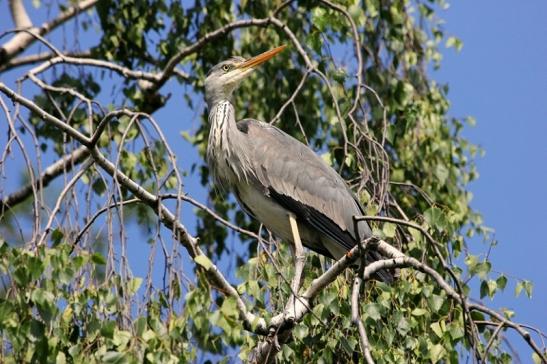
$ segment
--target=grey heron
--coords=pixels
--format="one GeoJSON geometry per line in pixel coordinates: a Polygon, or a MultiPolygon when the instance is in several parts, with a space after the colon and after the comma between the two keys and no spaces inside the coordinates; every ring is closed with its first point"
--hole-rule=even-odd
{"type": "MultiPolygon", "coordinates": [[[[230,188],[244,211],[264,224],[275,236],[298,247],[301,241],[308,248],[324,256],[338,260],[357,244],[353,216],[365,215],[361,204],[340,175],[310,148],[273,125],[253,119],[246,119],[236,122],[234,105],[231,100],[241,81],[249,76],[257,67],[283,50],[285,46],[281,46],[249,59],[233,57],[214,66],[209,72],[205,81],[205,95],[209,113],[210,131],[206,158],[216,183],[230,188]]],[[[359,237],[368,239],[372,234],[370,227],[362,221],[359,225],[359,237]]],[[[388,282],[393,279],[389,272],[381,271],[378,275],[380,279],[388,282]]],[[[381,258],[376,252],[367,252],[367,263],[381,258]]]]}

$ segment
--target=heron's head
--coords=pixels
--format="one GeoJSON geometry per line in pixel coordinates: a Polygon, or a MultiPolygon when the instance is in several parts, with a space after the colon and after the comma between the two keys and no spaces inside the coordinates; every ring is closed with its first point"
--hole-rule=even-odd
{"type": "Polygon", "coordinates": [[[209,72],[205,81],[205,94],[208,106],[211,107],[217,101],[225,99],[229,100],[233,92],[239,85],[242,80],[248,76],[261,64],[270,59],[284,49],[286,45],[283,45],[273,49],[251,58],[247,59],[240,57],[233,57],[214,66],[209,72]]]}

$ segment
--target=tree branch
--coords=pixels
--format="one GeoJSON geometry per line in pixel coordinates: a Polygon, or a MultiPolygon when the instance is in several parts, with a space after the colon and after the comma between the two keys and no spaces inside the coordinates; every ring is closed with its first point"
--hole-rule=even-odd
{"type": "MultiPolygon", "coordinates": [[[[290,338],[294,323],[301,321],[311,310],[314,298],[362,254],[361,246],[356,246],[346,255],[332,265],[325,273],[313,280],[299,300],[289,300],[290,310],[294,315],[289,322],[284,312],[277,314],[268,322],[248,311],[245,303],[236,290],[213,263],[198,266],[205,272],[210,282],[222,293],[235,299],[240,319],[247,330],[263,335],[268,335],[265,340],[257,345],[249,357],[257,362],[265,362],[274,360],[275,355],[290,338]]],[[[85,135],[72,127],[66,122],[46,112],[30,100],[18,94],[0,82],[0,90],[15,102],[40,115],[45,122],[54,126],[82,144],[80,158],[91,155],[94,161],[118,183],[132,193],[137,199],[150,207],[157,215],[162,224],[174,232],[174,238],[184,246],[192,258],[204,256],[196,238],[190,235],[183,224],[177,218],[162,202],[163,196],[148,191],[120,170],[115,163],[107,159],[96,145],[98,139],[108,120],[106,117],[97,127],[93,135],[85,135]]],[[[445,291],[448,297],[470,310],[483,312],[504,326],[514,328],[541,358],[546,357],[523,326],[505,318],[497,312],[479,304],[468,303],[462,292],[458,292],[444,279],[443,275],[425,264],[404,254],[384,241],[369,239],[364,243],[366,249],[375,249],[390,258],[371,263],[364,269],[362,279],[367,281],[379,270],[397,268],[413,268],[427,274],[445,291]]],[[[131,73],[136,78],[145,79],[149,76],[156,86],[163,84],[178,62],[185,56],[184,52],[195,52],[211,39],[218,37],[232,29],[251,25],[264,26],[271,23],[284,30],[295,44],[308,64],[310,73],[314,69],[307,55],[292,32],[281,22],[274,18],[241,21],[208,34],[210,38],[203,40],[201,44],[189,46],[179,52],[178,59],[174,57],[159,76],[155,74],[146,75],[131,73]]],[[[368,363],[373,362],[364,324],[359,317],[357,301],[361,281],[359,275],[354,283],[352,295],[352,317],[357,325],[361,338],[361,345],[368,363]]],[[[55,165],[54,172],[63,165],[69,162],[72,157],[66,157],[50,166],[39,179],[43,183],[47,178],[48,169],[55,165]]],[[[419,230],[438,247],[434,240],[426,230],[414,223],[396,221],[402,224],[419,230]]],[[[53,59],[34,69],[35,73],[41,72],[54,63],[53,59]]],[[[126,77],[132,77],[122,72],[134,72],[113,68],[112,64],[106,65],[99,61],[100,65],[122,73],[126,77]]],[[[58,56],[56,62],[65,62],[68,57],[58,56]]],[[[65,189],[66,192],[77,180],[76,176],[65,189]]],[[[383,221],[396,222],[391,218],[382,218],[383,221]]],[[[443,269],[450,269],[443,260],[443,269]]],[[[458,279],[454,276],[454,284],[458,286],[458,279]]],[[[47,222],[50,229],[53,217],[47,222]]],[[[83,61],[89,64],[98,60],[83,61]]],[[[470,325],[475,324],[469,315],[470,325]]],[[[185,197],[175,196],[183,201],[185,197]]],[[[3,201],[3,206],[10,206],[3,201]]],[[[59,199],[55,210],[58,210],[59,199]]],[[[364,220],[371,217],[360,217],[364,220]]]]}
{"type": "Polygon", "coordinates": [[[75,174],[72,179],[68,182],[60,193],[56,201],[55,205],[53,209],[49,215],[49,218],[40,240],[36,243],[36,247],[42,246],[44,243],[47,236],[51,230],[53,222],[58,211],[60,210],[62,202],[66,195],[78,181],[83,175],[86,171],[93,163],[92,159],[88,159],[84,164],[78,173],[75,174]]]}
{"type": "MultiPolygon", "coordinates": [[[[26,56],[22,56],[15,58],[13,58],[6,63],[0,65],[0,73],[14,68],[28,65],[33,64],[40,62],[46,61],[58,56],[57,54],[50,52],[40,52],[42,53],[33,54],[26,56]]],[[[68,52],[64,53],[65,57],[84,58],[90,57],[91,53],[92,52],[86,51],[82,52],[68,52]]]]}
{"type": "Polygon", "coordinates": [[[352,320],[356,326],[357,324],[360,340],[361,349],[366,360],[367,364],[374,364],[370,349],[370,345],[364,324],[360,316],[359,311],[359,294],[362,281],[358,273],[354,279],[352,291],[351,301],[352,313],[352,320]]]}
{"type": "MultiPolygon", "coordinates": [[[[16,5],[21,1],[17,0],[11,1],[15,3],[15,8],[19,15],[17,15],[18,19],[14,20],[16,27],[21,29],[30,27],[30,31],[41,36],[47,34],[59,26],[72,18],[81,12],[86,10],[95,5],[98,0],[83,0],[63,11],[54,19],[48,22],[43,23],[39,28],[33,27],[28,16],[20,15],[24,8],[22,4],[16,5]]],[[[35,37],[28,33],[19,33],[12,37],[8,42],[4,43],[0,49],[0,66],[6,63],[15,56],[23,51],[31,44],[35,41],[35,37]]]]}
{"type": "Polygon", "coordinates": [[[31,20],[25,8],[22,0],[8,0],[9,4],[11,16],[14,23],[17,28],[29,28],[33,25],[31,20]]]}
{"type": "Polygon", "coordinates": [[[169,79],[178,63],[187,56],[200,50],[205,45],[213,40],[225,35],[235,29],[253,26],[266,26],[270,23],[270,18],[265,18],[261,19],[250,19],[235,21],[223,27],[209,33],[199,39],[190,45],[182,49],[173,56],[169,60],[161,73],[159,78],[156,83],[152,84],[147,91],[154,92],[161,88],[165,82],[169,79]]]}
{"type": "MultiPolygon", "coordinates": [[[[162,203],[160,197],[149,192],[121,171],[101,153],[99,149],[91,143],[92,139],[82,134],[59,119],[43,110],[30,100],[18,94],[0,82],[0,91],[7,95],[12,100],[41,115],[44,120],[66,133],[88,148],[91,155],[97,164],[119,183],[130,191],[145,204],[151,207],[165,227],[173,231],[174,236],[186,249],[190,257],[194,259],[199,256],[205,256],[197,243],[197,239],[190,235],[183,224],[178,221],[174,214],[162,203]]],[[[220,291],[226,295],[235,298],[240,317],[246,329],[261,334],[267,334],[265,321],[248,311],[244,302],[236,290],[223,275],[215,264],[211,262],[207,267],[202,267],[211,282],[220,291]]]]}
{"type": "Polygon", "coordinates": [[[77,165],[85,159],[90,154],[85,146],[81,146],[65,156],[64,156],[54,163],[47,167],[35,182],[34,185],[29,183],[1,200],[0,201],[0,214],[22,202],[33,193],[33,188],[37,190],[41,188],[44,189],[58,176],[64,173],[71,171],[75,165],[77,165]]]}
{"type": "MultiPolygon", "coordinates": [[[[363,280],[371,279],[375,273],[381,270],[399,268],[413,268],[430,276],[446,293],[452,299],[461,304],[461,295],[451,287],[437,271],[413,258],[405,255],[397,249],[384,241],[372,238],[365,241],[365,249],[375,249],[385,256],[390,258],[371,263],[364,268],[363,280]]],[[[360,256],[360,249],[357,245],[323,274],[314,280],[302,296],[302,300],[296,301],[293,310],[295,314],[294,323],[298,322],[313,308],[312,299],[360,256]]],[[[290,336],[287,332],[292,330],[293,325],[288,325],[283,314],[279,314],[270,320],[270,336],[264,341],[257,345],[250,355],[253,361],[259,363],[264,361],[266,353],[278,353],[282,345],[290,336]]],[[[547,359],[542,351],[528,333],[518,324],[505,318],[493,310],[481,305],[468,303],[470,310],[476,310],[487,314],[517,331],[534,351],[542,358],[547,359]]]]}

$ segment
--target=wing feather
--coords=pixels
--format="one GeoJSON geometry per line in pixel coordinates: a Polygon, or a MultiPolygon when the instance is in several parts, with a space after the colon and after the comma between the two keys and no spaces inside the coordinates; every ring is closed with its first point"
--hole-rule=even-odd
{"type": "MultiPolygon", "coordinates": [[[[286,208],[298,215],[305,216],[307,222],[319,231],[333,239],[347,250],[354,246],[356,236],[353,223],[353,215],[363,215],[361,206],[343,179],[321,158],[305,145],[277,128],[269,124],[246,118],[238,123],[238,128],[248,134],[250,142],[248,148],[252,156],[251,161],[257,178],[262,185],[269,189],[271,196],[286,208]]],[[[371,231],[367,224],[361,223],[359,230],[361,238],[371,236],[371,231]]]]}

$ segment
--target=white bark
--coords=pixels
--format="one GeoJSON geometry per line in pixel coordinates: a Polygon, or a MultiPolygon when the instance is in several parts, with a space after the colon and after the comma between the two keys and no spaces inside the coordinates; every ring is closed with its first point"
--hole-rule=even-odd
{"type": "Polygon", "coordinates": [[[17,32],[10,40],[3,44],[0,50],[0,65],[6,63],[12,58],[23,51],[37,39],[33,34],[42,36],[50,32],[60,25],[69,20],[79,13],[88,9],[96,4],[98,0],[86,0],[82,1],[60,13],[56,18],[48,22],[43,23],[40,27],[34,27],[25,9],[21,0],[10,0],[10,8],[13,20],[18,30],[26,29],[29,32],[17,32]]]}
{"type": "Polygon", "coordinates": [[[32,27],[32,22],[26,11],[22,0],[10,0],[9,2],[10,12],[14,23],[16,27],[21,29],[28,28],[32,27]]]}

